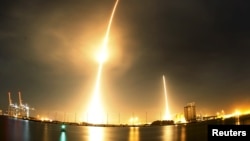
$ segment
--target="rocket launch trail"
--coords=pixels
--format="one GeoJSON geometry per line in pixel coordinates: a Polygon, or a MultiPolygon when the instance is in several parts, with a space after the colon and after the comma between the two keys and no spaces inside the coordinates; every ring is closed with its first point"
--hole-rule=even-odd
{"type": "Polygon", "coordinates": [[[116,0],[116,2],[114,6],[109,20],[108,25],[106,32],[100,52],[98,60],[99,60],[99,64],[96,81],[94,92],[91,103],[90,103],[88,111],[88,122],[95,123],[101,123],[106,120],[104,120],[105,115],[104,112],[103,107],[101,103],[101,96],[100,87],[102,71],[103,66],[105,59],[106,61],[108,43],[109,35],[113,19],[119,0],[116,0]]]}
{"type": "Polygon", "coordinates": [[[117,0],[113,9],[109,22],[106,33],[104,39],[102,47],[99,56],[100,54],[99,58],[100,56],[99,61],[99,66],[97,76],[95,91],[95,93],[100,93],[98,92],[100,85],[100,81],[101,75],[103,64],[106,58],[107,50],[108,41],[110,30],[112,23],[115,11],[119,0],[117,0]]]}
{"type": "Polygon", "coordinates": [[[169,110],[168,102],[167,91],[165,77],[163,74],[163,82],[164,88],[165,102],[166,106],[165,117],[163,117],[167,120],[170,120],[171,118],[169,110]]]}

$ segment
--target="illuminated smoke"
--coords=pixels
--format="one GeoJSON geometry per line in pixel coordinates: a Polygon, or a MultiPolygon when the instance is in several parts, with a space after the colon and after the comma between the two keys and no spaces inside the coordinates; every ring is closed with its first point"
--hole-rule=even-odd
{"type": "Polygon", "coordinates": [[[115,12],[116,8],[118,4],[119,0],[117,0],[112,11],[111,17],[110,18],[105,36],[103,42],[98,58],[99,62],[98,72],[97,74],[96,83],[92,100],[89,106],[88,113],[88,122],[93,123],[103,123],[105,120],[105,115],[102,104],[101,103],[101,99],[100,84],[102,72],[103,64],[106,59],[107,53],[107,48],[109,36],[111,26],[112,22],[115,12]]]}

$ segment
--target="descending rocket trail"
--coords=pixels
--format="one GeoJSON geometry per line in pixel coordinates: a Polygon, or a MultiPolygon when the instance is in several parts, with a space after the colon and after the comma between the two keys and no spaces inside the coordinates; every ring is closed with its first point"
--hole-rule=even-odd
{"type": "Polygon", "coordinates": [[[165,77],[163,74],[163,78],[164,92],[165,98],[166,110],[165,117],[163,117],[167,120],[170,120],[171,118],[169,110],[168,102],[167,91],[165,77]]]}
{"type": "Polygon", "coordinates": [[[103,123],[105,115],[102,107],[100,96],[101,96],[100,89],[100,84],[102,71],[103,65],[106,59],[107,55],[107,51],[109,35],[113,19],[119,0],[116,0],[116,2],[113,8],[109,21],[105,36],[99,54],[98,58],[99,64],[96,81],[94,92],[91,103],[90,103],[88,111],[88,122],[95,123],[103,123]]]}

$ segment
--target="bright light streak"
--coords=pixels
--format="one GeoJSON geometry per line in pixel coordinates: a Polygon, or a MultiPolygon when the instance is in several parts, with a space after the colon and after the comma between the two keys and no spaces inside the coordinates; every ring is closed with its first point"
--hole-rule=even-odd
{"type": "Polygon", "coordinates": [[[103,128],[99,127],[88,127],[89,133],[89,141],[103,141],[103,136],[104,136],[103,132],[103,128]]]}
{"type": "Polygon", "coordinates": [[[129,141],[139,141],[140,140],[139,127],[130,127],[129,132],[129,141]]]}
{"type": "Polygon", "coordinates": [[[165,96],[166,108],[166,109],[165,113],[166,111],[165,116],[164,118],[167,120],[170,120],[171,119],[171,115],[170,115],[168,103],[167,92],[166,84],[165,80],[165,76],[163,74],[163,78],[164,92],[165,96]]]}
{"type": "Polygon", "coordinates": [[[223,118],[227,118],[236,117],[243,115],[245,115],[250,114],[250,110],[240,110],[236,109],[233,113],[229,114],[223,115],[223,118]]]}
{"type": "Polygon", "coordinates": [[[112,23],[115,11],[118,4],[119,0],[116,0],[116,2],[113,9],[109,22],[108,26],[104,40],[102,48],[103,48],[103,51],[107,50],[105,49],[107,48],[109,35],[112,23]]]}
{"type": "Polygon", "coordinates": [[[107,59],[107,52],[108,40],[111,26],[114,15],[117,5],[119,1],[120,0],[117,0],[112,11],[110,19],[108,25],[106,33],[104,39],[102,47],[99,55],[98,56],[99,66],[96,81],[96,83],[93,96],[91,101],[90,106],[88,110],[88,122],[93,123],[104,123],[105,119],[105,116],[102,104],[101,103],[101,98],[100,85],[102,70],[104,61],[107,59]]]}

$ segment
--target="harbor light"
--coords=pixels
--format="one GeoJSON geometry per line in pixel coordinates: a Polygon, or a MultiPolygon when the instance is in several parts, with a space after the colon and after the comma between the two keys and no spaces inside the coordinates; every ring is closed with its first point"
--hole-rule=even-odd
{"type": "Polygon", "coordinates": [[[65,132],[66,130],[66,126],[67,125],[63,124],[61,126],[61,132],[65,132]]]}

